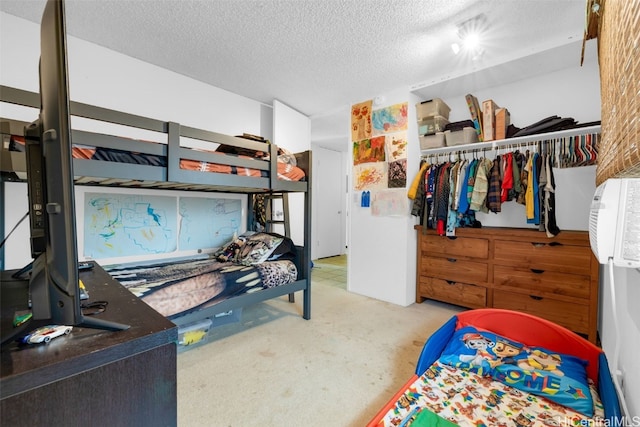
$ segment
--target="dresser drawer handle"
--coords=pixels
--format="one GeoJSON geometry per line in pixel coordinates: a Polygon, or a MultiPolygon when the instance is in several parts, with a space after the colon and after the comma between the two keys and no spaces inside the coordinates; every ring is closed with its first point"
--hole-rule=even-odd
{"type": "Polygon", "coordinates": [[[446,280],[447,284],[451,285],[455,285],[457,283],[454,281],[446,280]]]}
{"type": "Polygon", "coordinates": [[[535,247],[542,247],[546,246],[546,243],[536,242],[531,242],[531,244],[535,247]]]}
{"type": "Polygon", "coordinates": [[[453,258],[447,258],[447,261],[454,263],[457,262],[457,259],[453,258]]]}
{"type": "Polygon", "coordinates": [[[529,295],[529,297],[537,301],[539,301],[543,299],[543,297],[533,295],[529,295]]]}
{"type": "Polygon", "coordinates": [[[557,246],[563,246],[563,243],[559,242],[550,242],[549,245],[550,246],[552,247],[557,246]]]}
{"type": "Polygon", "coordinates": [[[534,274],[541,274],[545,272],[545,270],[537,269],[532,269],[534,268],[530,269],[534,274]]]}

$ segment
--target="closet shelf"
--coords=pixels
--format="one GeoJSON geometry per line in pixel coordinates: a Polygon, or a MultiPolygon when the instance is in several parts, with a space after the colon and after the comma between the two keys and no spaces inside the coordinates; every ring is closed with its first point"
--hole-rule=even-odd
{"type": "Polygon", "coordinates": [[[496,149],[500,147],[543,141],[567,137],[590,134],[601,133],[601,125],[582,127],[552,132],[524,136],[492,141],[475,143],[453,146],[421,150],[422,157],[440,153],[453,153],[463,151],[474,151],[486,149],[496,149]]]}

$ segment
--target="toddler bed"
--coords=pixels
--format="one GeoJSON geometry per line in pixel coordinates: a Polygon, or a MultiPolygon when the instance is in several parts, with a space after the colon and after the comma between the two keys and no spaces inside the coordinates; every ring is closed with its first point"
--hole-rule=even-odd
{"type": "Polygon", "coordinates": [[[509,426],[533,427],[537,426],[620,425],[621,413],[605,355],[601,349],[567,329],[546,320],[523,313],[498,309],[478,309],[461,313],[453,317],[429,338],[420,355],[415,373],[370,422],[368,426],[509,426]]]}

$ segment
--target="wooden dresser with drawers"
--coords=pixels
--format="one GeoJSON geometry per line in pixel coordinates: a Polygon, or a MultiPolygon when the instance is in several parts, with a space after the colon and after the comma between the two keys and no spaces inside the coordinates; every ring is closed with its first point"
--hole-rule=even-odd
{"type": "Polygon", "coordinates": [[[427,230],[424,234],[421,226],[415,226],[418,236],[417,257],[417,284],[416,299],[419,304],[427,298],[471,308],[493,307],[519,311],[545,318],[586,336],[592,342],[596,343],[599,281],[599,265],[590,248],[588,233],[580,231],[563,231],[555,238],[547,238],[545,233],[531,229],[486,227],[477,229],[457,228],[455,237],[440,236],[433,230],[427,230]]]}

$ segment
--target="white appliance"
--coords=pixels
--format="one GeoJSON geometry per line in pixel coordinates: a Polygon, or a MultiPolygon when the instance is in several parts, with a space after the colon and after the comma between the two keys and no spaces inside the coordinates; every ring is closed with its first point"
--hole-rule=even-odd
{"type": "Polygon", "coordinates": [[[609,259],[613,259],[613,265],[623,267],[640,268],[640,178],[612,178],[597,187],[591,205],[589,223],[589,233],[591,249],[601,264],[609,264],[609,259]]]}

